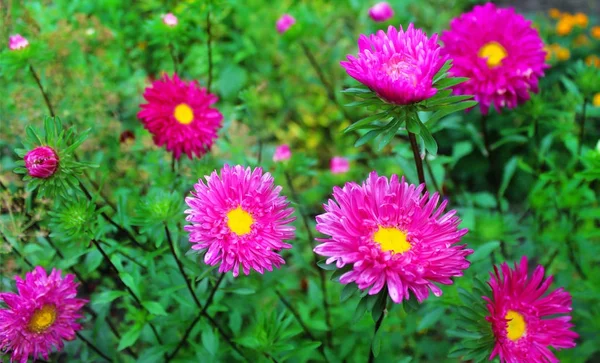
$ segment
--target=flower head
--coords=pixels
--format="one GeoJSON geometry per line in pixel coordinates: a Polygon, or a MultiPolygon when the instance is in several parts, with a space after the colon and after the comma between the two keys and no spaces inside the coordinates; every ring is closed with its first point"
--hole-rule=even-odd
{"type": "Polygon", "coordinates": [[[29,46],[29,44],[28,40],[19,34],[14,34],[16,35],[9,36],[9,49],[12,50],[16,50],[25,48],[29,46]]]}
{"type": "Polygon", "coordinates": [[[561,349],[574,347],[577,334],[570,329],[574,326],[570,322],[571,316],[567,315],[571,310],[571,297],[569,293],[560,288],[544,296],[553,280],[552,275],[544,280],[544,270],[543,266],[537,266],[530,277],[528,273],[528,259],[524,257],[511,269],[508,264],[504,263],[500,266],[500,272],[497,267],[489,282],[492,290],[492,297],[484,297],[490,315],[485,318],[491,324],[496,342],[489,360],[499,355],[500,362],[559,362],[549,348],[561,349]]]}
{"type": "Polygon", "coordinates": [[[421,30],[415,29],[411,23],[406,31],[390,26],[387,32],[379,31],[369,37],[363,34],[358,41],[359,50],[358,57],[348,54],[347,61],[339,62],[346,70],[349,75],[365,85],[377,94],[382,99],[392,104],[403,105],[419,102],[434,96],[437,91],[433,86],[433,78],[443,66],[447,57],[440,57],[440,47],[437,42],[437,33],[430,38],[421,30]]]}
{"type": "Polygon", "coordinates": [[[51,147],[45,146],[39,146],[29,151],[24,157],[25,165],[30,176],[45,179],[51,177],[57,169],[59,165],[59,159],[57,154],[51,147]]]}
{"type": "Polygon", "coordinates": [[[453,89],[456,94],[473,95],[480,104],[482,113],[486,114],[492,104],[498,111],[503,107],[513,108],[530,98],[530,92],[538,93],[538,79],[544,75],[544,69],[549,67],[544,63],[546,54],[543,49],[544,45],[537,30],[532,27],[531,23],[511,8],[501,9],[490,3],[480,6],[475,6],[472,11],[452,20],[449,30],[442,34],[441,39],[445,45],[441,52],[453,58],[453,67],[449,70],[453,76],[470,78],[467,82],[458,85],[453,89]]]}
{"type": "Polygon", "coordinates": [[[593,97],[592,102],[593,106],[598,107],[600,107],[600,93],[596,93],[593,97]]]}
{"type": "Polygon", "coordinates": [[[349,160],[343,157],[335,156],[330,161],[330,170],[332,174],[342,174],[348,172],[349,168],[349,160]]]}
{"type": "Polygon", "coordinates": [[[27,273],[24,280],[15,276],[18,293],[0,293],[0,298],[9,308],[0,310],[0,350],[6,350],[12,352],[11,361],[23,363],[27,362],[30,355],[34,360],[42,357],[47,360],[49,354],[53,349],[62,350],[65,341],[73,340],[76,336],[75,332],[82,329],[76,321],[82,317],[80,310],[87,301],[76,297],[78,284],[74,282],[75,276],[68,274],[63,278],[60,270],[53,269],[49,276],[43,268],[38,266],[31,272],[27,273]]]}
{"type": "Polygon", "coordinates": [[[292,25],[294,25],[296,21],[295,18],[288,14],[283,14],[277,21],[276,23],[276,27],[277,31],[281,34],[285,33],[292,25]]]}
{"type": "Polygon", "coordinates": [[[371,19],[377,22],[383,22],[393,17],[394,12],[389,3],[385,2],[380,2],[372,6],[369,10],[369,15],[371,19]]]}
{"type": "Polygon", "coordinates": [[[591,34],[593,38],[598,39],[600,39],[600,26],[595,26],[591,28],[590,34],[591,34]]]}
{"type": "Polygon", "coordinates": [[[429,197],[428,193],[421,195],[425,185],[410,185],[396,175],[389,178],[379,176],[373,171],[361,186],[351,181],[342,188],[334,187],[333,196],[324,207],[326,212],[318,216],[316,230],[329,237],[316,240],[323,242],[314,249],[317,254],[328,257],[327,263],[335,262],[339,269],[350,263],[353,268],[341,276],[340,283],[345,284],[355,282],[361,290],[369,289],[369,295],[378,294],[385,286],[393,302],[400,303],[409,297],[409,290],[420,302],[428,297],[430,289],[437,297],[443,292],[436,284],[452,284],[452,277],[462,276],[463,272],[471,263],[465,257],[473,252],[462,245],[456,245],[468,229],[457,229],[460,219],[451,211],[443,215],[447,200],[438,205],[439,197],[437,193],[429,197]]]}
{"type": "Polygon", "coordinates": [[[220,263],[219,272],[233,271],[234,278],[238,276],[240,267],[247,276],[252,269],[262,274],[265,270],[272,271],[272,265],[278,267],[286,261],[277,253],[283,249],[290,249],[292,245],[282,242],[294,238],[295,228],[289,224],[296,219],[292,217],[293,209],[289,208],[286,198],[280,194],[282,188],[274,185],[274,178],[268,173],[263,173],[261,168],[251,169],[239,165],[232,167],[225,165],[218,175],[215,170],[210,176],[205,177],[206,183],[200,179],[194,186],[195,192],[185,200],[190,209],[186,210],[186,220],[192,223],[184,228],[190,233],[189,240],[193,244],[192,249],[206,251],[204,258],[205,264],[214,265],[220,263]]]}
{"type": "Polygon", "coordinates": [[[175,15],[171,13],[167,13],[162,16],[163,23],[166,25],[170,27],[174,27],[178,24],[178,20],[176,16],[175,15]]]}
{"type": "Polygon", "coordinates": [[[183,152],[191,159],[194,155],[200,158],[209,150],[217,137],[217,133],[222,123],[223,115],[216,109],[210,106],[218,101],[217,96],[208,93],[206,89],[200,87],[196,81],[184,82],[176,74],[171,78],[165,74],[162,79],[154,81],[151,87],[145,88],[144,97],[148,103],[140,105],[141,109],[137,116],[142,122],[145,128],[153,134],[154,142],[159,146],[166,145],[166,149],[174,154],[178,160],[183,152]]]}
{"type": "Polygon", "coordinates": [[[285,144],[282,144],[277,147],[273,156],[273,161],[275,162],[286,161],[290,159],[292,154],[289,145],[285,144]]]}

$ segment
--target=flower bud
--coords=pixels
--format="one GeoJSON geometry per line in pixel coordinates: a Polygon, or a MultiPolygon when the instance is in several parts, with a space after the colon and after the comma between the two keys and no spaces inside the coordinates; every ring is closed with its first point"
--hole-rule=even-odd
{"type": "Polygon", "coordinates": [[[51,177],[57,170],[59,163],[58,157],[55,151],[51,147],[45,146],[41,146],[35,148],[27,153],[24,158],[26,168],[28,169],[29,175],[35,178],[41,178],[45,179],[51,177]]]}

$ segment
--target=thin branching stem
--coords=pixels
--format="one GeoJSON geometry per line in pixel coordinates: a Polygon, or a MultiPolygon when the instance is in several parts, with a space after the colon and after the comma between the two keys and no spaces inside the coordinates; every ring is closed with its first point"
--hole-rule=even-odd
{"type": "Polygon", "coordinates": [[[207,88],[207,92],[210,93],[211,89],[213,74],[213,69],[212,46],[212,39],[211,26],[210,11],[211,1],[208,1],[208,7],[206,17],[207,44],[208,62],[208,75],[207,88]]]}
{"type": "Polygon", "coordinates": [[[186,283],[187,287],[195,302],[199,309],[203,308],[200,302],[192,285],[192,283],[186,272],[182,263],[177,255],[174,242],[172,238],[171,234],[165,222],[164,228],[169,244],[170,249],[173,256],[175,260],[179,270],[186,283]]]}
{"type": "MultiPolygon", "coordinates": [[[[328,300],[327,285],[327,281],[324,269],[319,268],[317,264],[318,260],[318,256],[313,252],[314,267],[317,268],[320,278],[320,282],[323,298],[323,306],[327,327],[326,342],[329,347],[331,347],[332,335],[332,329],[330,311],[328,300]]],[[[289,173],[285,170],[285,177],[291,192],[293,200],[299,207],[300,216],[308,236],[310,246],[314,248],[314,243],[315,239],[307,217],[305,212],[302,210],[299,197],[293,185],[291,177],[289,173]]]]}
{"type": "Polygon", "coordinates": [[[419,184],[425,184],[425,179],[422,160],[420,156],[419,148],[417,143],[415,134],[409,131],[408,133],[411,146],[412,150],[419,181],[419,184]]]}
{"type": "Polygon", "coordinates": [[[34,78],[40,91],[41,92],[49,112],[52,117],[55,117],[55,113],[49,98],[49,96],[42,85],[39,77],[32,65],[29,65],[29,68],[30,72],[34,78]]]}
{"type": "MultiPolygon", "coordinates": [[[[121,279],[119,270],[110,259],[110,258],[106,253],[97,240],[92,239],[91,241],[98,250],[102,255],[104,259],[108,262],[109,266],[114,270],[118,277],[118,281],[127,291],[137,304],[139,308],[144,308],[140,299],[126,283],[121,279]]],[[[158,332],[153,324],[149,322],[149,325],[155,336],[157,341],[162,345],[162,340],[158,332]]]]}

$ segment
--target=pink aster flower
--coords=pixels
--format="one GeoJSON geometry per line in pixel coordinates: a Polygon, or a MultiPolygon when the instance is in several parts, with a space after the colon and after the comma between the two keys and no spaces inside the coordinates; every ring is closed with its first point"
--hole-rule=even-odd
{"type": "Polygon", "coordinates": [[[358,41],[359,51],[358,58],[351,55],[346,56],[348,61],[339,62],[349,75],[365,85],[377,94],[382,99],[392,104],[403,105],[419,102],[434,96],[437,91],[433,86],[433,79],[436,74],[443,66],[448,57],[440,57],[440,47],[437,42],[437,33],[429,39],[424,32],[410,24],[406,31],[390,26],[386,34],[381,30],[369,37],[363,34],[358,41]]]}
{"type": "Polygon", "coordinates": [[[510,8],[497,8],[492,2],[475,7],[472,11],[452,20],[449,30],[443,32],[441,36],[444,46],[442,53],[453,59],[453,67],[449,70],[452,76],[470,78],[467,82],[457,85],[454,89],[454,94],[474,95],[480,106],[483,114],[487,114],[492,104],[498,111],[504,107],[513,108],[530,98],[530,92],[538,93],[538,79],[544,75],[544,70],[549,67],[545,62],[544,44],[537,30],[533,27],[531,22],[510,8]]]}
{"type": "Polygon", "coordinates": [[[28,40],[19,34],[14,34],[16,35],[9,36],[9,49],[12,50],[16,50],[25,48],[29,46],[29,44],[28,40]]]}
{"type": "Polygon", "coordinates": [[[178,160],[183,152],[191,159],[195,155],[200,158],[209,150],[217,137],[217,133],[222,124],[223,115],[216,109],[210,106],[219,100],[215,95],[208,93],[205,88],[201,88],[196,81],[186,82],[182,81],[175,73],[172,78],[165,74],[162,79],[154,81],[151,87],[145,88],[144,97],[148,103],[140,105],[141,109],[137,116],[142,122],[145,128],[153,134],[154,142],[159,146],[166,145],[166,149],[174,154],[178,160]]]}
{"type": "Polygon", "coordinates": [[[193,224],[185,227],[186,231],[190,232],[189,239],[193,244],[192,249],[206,251],[204,258],[205,263],[212,266],[220,263],[219,272],[233,271],[234,278],[238,276],[240,267],[247,276],[251,269],[263,274],[265,270],[272,271],[272,265],[278,267],[286,261],[277,253],[283,249],[289,249],[292,245],[282,242],[294,238],[295,228],[289,224],[295,220],[292,216],[293,209],[289,208],[286,198],[280,194],[282,188],[274,185],[274,178],[268,173],[263,173],[261,168],[251,169],[239,165],[232,167],[225,165],[218,175],[215,170],[205,181],[199,180],[191,197],[186,198],[186,202],[190,208],[185,213],[189,214],[185,219],[193,224]]]}
{"type": "Polygon", "coordinates": [[[330,161],[330,170],[332,174],[342,174],[348,172],[349,168],[349,160],[343,157],[335,156],[330,161]]]}
{"type": "Polygon", "coordinates": [[[27,363],[29,357],[35,360],[41,357],[47,360],[50,352],[55,348],[60,351],[64,345],[63,341],[76,339],[76,331],[81,330],[81,325],[75,322],[82,317],[80,310],[88,301],[76,298],[78,284],[74,282],[75,276],[68,273],[63,279],[60,270],[53,269],[49,276],[43,268],[38,266],[31,272],[27,273],[24,280],[15,276],[18,293],[0,293],[0,298],[9,308],[0,310],[0,350],[12,351],[11,362],[27,363]]]}
{"type": "Polygon", "coordinates": [[[393,174],[390,180],[379,176],[373,171],[361,186],[351,181],[342,188],[334,187],[333,196],[324,207],[325,213],[317,216],[316,230],[329,237],[316,240],[322,242],[314,250],[317,254],[327,257],[326,263],[335,263],[339,269],[350,263],[353,268],[341,276],[340,283],[345,284],[355,282],[361,290],[369,289],[369,295],[378,294],[384,287],[395,304],[409,299],[409,290],[420,302],[428,297],[430,289],[436,297],[441,295],[442,291],[436,284],[452,284],[452,277],[463,276],[463,271],[471,264],[465,257],[474,251],[457,244],[468,229],[457,229],[460,222],[454,210],[442,215],[447,204],[445,200],[438,206],[439,196],[436,192],[430,198],[427,192],[422,196],[424,185],[410,185],[393,174]]]}
{"type": "Polygon", "coordinates": [[[559,362],[549,347],[556,349],[570,348],[575,347],[575,340],[579,335],[570,330],[573,326],[570,315],[571,309],[571,295],[562,288],[555,290],[544,296],[553,280],[552,275],[544,280],[544,268],[538,265],[529,277],[528,272],[528,262],[526,257],[522,257],[521,262],[512,269],[505,262],[500,266],[501,271],[494,267],[495,272],[488,283],[492,290],[492,297],[483,297],[487,302],[487,308],[491,314],[485,318],[490,322],[496,341],[490,360],[499,355],[500,361],[513,363],[524,362],[559,362]]]}
{"type": "Polygon", "coordinates": [[[276,27],[277,31],[281,34],[286,32],[296,21],[295,18],[288,14],[284,14],[277,20],[276,25],[276,27]]]}
{"type": "Polygon", "coordinates": [[[392,8],[389,3],[385,2],[379,2],[369,9],[369,15],[374,21],[379,22],[384,22],[388,20],[393,17],[394,13],[392,8]]]}
{"type": "Polygon", "coordinates": [[[168,13],[164,15],[163,14],[162,19],[164,24],[170,27],[174,27],[178,24],[178,20],[176,16],[175,15],[171,13],[168,13]]]}
{"type": "Polygon", "coordinates": [[[35,178],[41,178],[43,179],[51,177],[55,172],[59,165],[59,160],[57,154],[51,147],[45,146],[40,146],[29,151],[24,157],[25,165],[28,170],[29,175],[35,178]]]}
{"type": "Polygon", "coordinates": [[[286,161],[290,159],[292,154],[289,145],[285,144],[282,144],[277,147],[273,156],[273,161],[275,162],[286,161]]]}

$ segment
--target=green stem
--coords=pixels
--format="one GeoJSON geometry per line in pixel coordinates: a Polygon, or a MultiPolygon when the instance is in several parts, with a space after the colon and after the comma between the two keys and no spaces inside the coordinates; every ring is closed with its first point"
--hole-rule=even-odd
{"type": "Polygon", "coordinates": [[[368,361],[369,363],[373,363],[375,359],[375,357],[373,351],[373,342],[382,324],[386,314],[384,310],[381,314],[375,325],[374,330],[373,337],[371,341],[371,345],[369,351],[369,356],[368,361]]]}
{"type": "MultiPolygon", "coordinates": [[[[93,239],[91,241],[98,250],[102,255],[104,259],[108,262],[109,266],[114,270],[118,277],[118,281],[127,291],[134,300],[138,306],[140,308],[144,309],[141,301],[129,286],[127,286],[121,278],[120,273],[118,269],[110,259],[106,253],[101,247],[99,242],[93,239]]],[[[149,322],[149,326],[150,326],[159,344],[163,344],[159,334],[154,325],[149,322]]]]}
{"type": "Polygon", "coordinates": [[[426,191],[425,179],[422,160],[420,156],[419,148],[417,143],[415,134],[409,131],[408,132],[409,138],[417,171],[418,175],[419,183],[425,185],[425,189],[426,191]]]}
{"type": "MultiPolygon", "coordinates": [[[[326,325],[327,325],[326,342],[327,346],[331,347],[332,335],[332,326],[331,322],[330,309],[327,296],[327,287],[325,271],[317,266],[319,256],[313,251],[311,251],[313,256],[314,264],[318,271],[320,277],[322,296],[323,294],[323,308],[325,313],[326,325]]],[[[291,177],[286,170],[284,174],[294,201],[299,207],[299,213],[309,239],[309,244],[313,249],[315,239],[309,224],[306,214],[302,209],[299,197],[293,185],[291,177]]]]}
{"type": "Polygon", "coordinates": [[[579,140],[578,151],[578,155],[581,155],[583,143],[584,143],[584,138],[585,132],[584,134],[585,128],[586,118],[587,98],[584,98],[582,109],[582,114],[580,128],[579,140]]]}
{"type": "Polygon", "coordinates": [[[210,16],[210,11],[211,1],[209,1],[207,13],[206,17],[207,37],[207,42],[208,64],[208,75],[207,88],[207,92],[210,93],[211,89],[213,74],[213,70],[212,47],[211,45],[212,41],[211,25],[210,16]]]}
{"type": "Polygon", "coordinates": [[[49,96],[44,89],[42,85],[39,77],[37,73],[34,69],[32,65],[29,65],[29,69],[36,82],[38,87],[42,94],[46,105],[51,116],[55,118],[55,113],[52,106],[50,101],[49,96]]]}
{"type": "Polygon", "coordinates": [[[175,260],[179,270],[186,283],[187,287],[195,302],[198,308],[202,309],[202,305],[198,299],[194,289],[190,280],[186,273],[182,263],[176,254],[175,245],[173,241],[169,230],[166,224],[164,226],[165,231],[169,244],[170,249],[173,256],[175,260]]]}
{"type": "MultiPolygon", "coordinates": [[[[310,340],[314,341],[318,341],[303,321],[299,313],[294,308],[283,296],[278,289],[275,289],[275,293],[286,308],[290,311],[304,331],[306,335],[310,340]]],[[[318,349],[327,362],[327,357],[325,353],[323,345],[321,344],[318,349]]]]}

